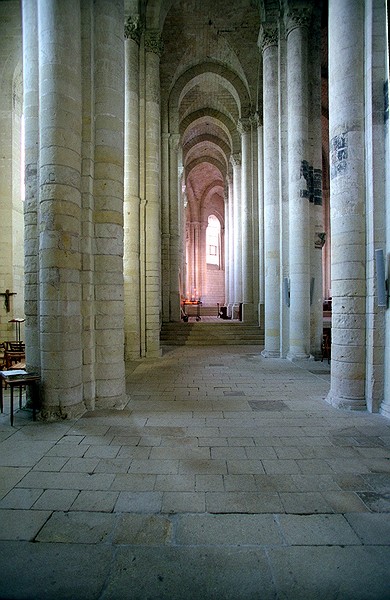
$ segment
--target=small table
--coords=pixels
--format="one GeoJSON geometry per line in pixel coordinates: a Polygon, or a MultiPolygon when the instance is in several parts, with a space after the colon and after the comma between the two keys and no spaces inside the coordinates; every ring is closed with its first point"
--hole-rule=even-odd
{"type": "Polygon", "coordinates": [[[40,376],[35,373],[29,373],[23,370],[11,370],[9,371],[0,371],[0,411],[3,412],[3,381],[10,386],[10,418],[11,426],[13,426],[13,410],[14,406],[13,391],[15,387],[19,387],[19,408],[22,408],[22,386],[30,386],[31,390],[31,395],[33,414],[33,419],[35,422],[36,416],[36,408],[38,404],[39,393],[38,392],[38,383],[40,380],[40,376]]]}

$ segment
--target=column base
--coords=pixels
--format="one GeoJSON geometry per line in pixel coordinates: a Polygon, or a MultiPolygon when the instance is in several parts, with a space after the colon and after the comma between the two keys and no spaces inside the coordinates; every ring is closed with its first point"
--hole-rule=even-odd
{"type": "Polygon", "coordinates": [[[292,362],[303,360],[308,360],[312,358],[313,358],[310,354],[304,353],[294,353],[290,351],[287,354],[286,358],[292,362]]]}
{"type": "Polygon", "coordinates": [[[383,403],[382,403],[380,408],[379,411],[380,414],[390,419],[390,403],[385,402],[383,403]]]}
{"type": "Polygon", "coordinates": [[[326,398],[327,402],[336,408],[347,410],[360,411],[366,411],[367,409],[366,402],[364,398],[352,399],[354,398],[345,398],[332,395],[330,392],[326,398]]]}
{"type": "Polygon", "coordinates": [[[270,351],[265,349],[261,352],[261,356],[262,356],[265,358],[281,358],[280,352],[278,351],[270,351]]]}

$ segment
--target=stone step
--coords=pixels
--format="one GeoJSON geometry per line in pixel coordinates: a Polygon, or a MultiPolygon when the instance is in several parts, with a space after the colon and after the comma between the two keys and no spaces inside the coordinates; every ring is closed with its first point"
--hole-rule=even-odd
{"type": "Polygon", "coordinates": [[[160,336],[161,343],[167,345],[251,345],[264,345],[264,333],[260,327],[256,325],[248,325],[241,323],[224,323],[220,322],[214,323],[190,322],[186,323],[167,323],[163,325],[160,336]]]}

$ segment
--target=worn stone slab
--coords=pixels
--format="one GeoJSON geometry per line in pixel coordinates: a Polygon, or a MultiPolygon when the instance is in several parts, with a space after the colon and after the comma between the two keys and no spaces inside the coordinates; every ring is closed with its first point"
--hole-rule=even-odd
{"type": "Polygon", "coordinates": [[[283,507],[278,494],[270,492],[259,493],[247,492],[227,492],[223,493],[215,492],[206,492],[206,510],[211,513],[277,513],[284,512],[283,507]]]}
{"type": "Polygon", "coordinates": [[[98,489],[102,490],[109,489],[114,479],[114,474],[71,473],[37,472],[29,472],[19,483],[18,487],[62,489],[75,489],[79,490],[86,489],[94,490],[98,489]]]}
{"type": "Polygon", "coordinates": [[[345,600],[385,600],[389,597],[390,581],[390,572],[388,566],[390,562],[390,548],[380,547],[376,548],[359,546],[360,547],[348,546],[343,548],[338,546],[324,547],[295,546],[285,548],[275,547],[267,549],[278,598],[310,600],[328,600],[332,598],[339,598],[345,600]]]}
{"type": "Polygon", "coordinates": [[[80,491],[80,492],[70,508],[73,511],[84,511],[107,512],[112,512],[116,503],[119,493],[115,491],[102,491],[94,490],[95,491],[84,490],[80,491]]]}
{"type": "Polygon", "coordinates": [[[318,492],[292,492],[294,493],[286,492],[281,492],[280,497],[285,511],[280,511],[280,512],[304,514],[319,513],[334,513],[333,508],[326,501],[322,494],[318,492]]]}
{"type": "Polygon", "coordinates": [[[287,545],[303,545],[360,545],[360,540],[351,527],[342,515],[334,515],[330,514],[318,515],[278,515],[277,520],[282,530],[287,545]]]}
{"type": "Polygon", "coordinates": [[[164,492],[161,511],[164,513],[199,512],[205,512],[205,492],[164,492]]]}
{"type": "Polygon", "coordinates": [[[54,512],[36,537],[36,541],[53,543],[60,542],[66,544],[101,544],[111,538],[115,525],[116,515],[112,514],[93,512],[54,512]]]}
{"type": "Polygon", "coordinates": [[[13,488],[0,502],[0,508],[25,509],[30,509],[43,492],[43,489],[13,488]]]}
{"type": "Polygon", "coordinates": [[[29,541],[33,540],[42,527],[50,517],[51,513],[50,511],[36,511],[24,510],[0,509],[0,521],[1,525],[0,530],[0,540],[24,540],[29,541]]]}
{"type": "Polygon", "coordinates": [[[282,543],[282,538],[277,524],[273,515],[264,514],[256,515],[239,514],[207,515],[180,515],[177,522],[176,541],[178,545],[215,545],[219,546],[226,545],[273,545],[282,543]]]}
{"type": "Polygon", "coordinates": [[[66,600],[80,598],[87,600],[93,600],[99,598],[109,571],[112,557],[112,547],[103,544],[98,546],[93,545],[19,542],[0,542],[0,562],[1,566],[0,593],[0,598],[38,598],[42,600],[66,600]]]}
{"type": "Polygon", "coordinates": [[[133,600],[145,600],[145,598],[158,598],[162,600],[198,600],[202,599],[213,600],[247,600],[251,598],[260,598],[264,600],[275,600],[275,592],[265,553],[261,550],[256,550],[245,548],[181,548],[165,547],[161,548],[127,547],[120,547],[117,551],[115,564],[100,600],[129,597],[129,589],[133,600]]]}
{"type": "Polygon", "coordinates": [[[158,515],[130,514],[118,515],[117,526],[113,538],[113,544],[126,544],[150,546],[148,545],[159,546],[172,543],[173,526],[172,521],[168,518],[158,515]]]}
{"type": "Polygon", "coordinates": [[[120,493],[114,508],[114,512],[130,512],[153,513],[157,513],[161,511],[163,494],[162,492],[136,492],[124,491],[120,493]]]}
{"type": "Polygon", "coordinates": [[[375,513],[355,513],[351,514],[346,514],[345,517],[364,545],[385,545],[390,546],[390,513],[385,514],[375,513]]]}
{"type": "Polygon", "coordinates": [[[62,490],[48,489],[50,490],[45,490],[35,503],[32,508],[38,510],[63,511],[69,510],[79,493],[79,490],[62,490]]]}

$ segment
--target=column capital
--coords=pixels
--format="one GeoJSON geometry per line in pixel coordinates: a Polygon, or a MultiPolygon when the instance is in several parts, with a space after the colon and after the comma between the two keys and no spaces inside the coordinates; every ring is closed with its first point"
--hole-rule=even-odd
{"type": "Polygon", "coordinates": [[[163,51],[164,47],[161,34],[159,31],[145,31],[145,51],[150,52],[157,54],[160,58],[163,51]]]}
{"type": "Polygon", "coordinates": [[[251,129],[252,121],[252,117],[246,117],[244,118],[240,118],[237,123],[237,128],[238,132],[242,135],[245,133],[250,133],[251,129]]]}
{"type": "Polygon", "coordinates": [[[284,16],[284,20],[286,32],[286,38],[295,28],[308,28],[311,22],[312,10],[311,6],[305,6],[303,7],[287,7],[284,16]]]}
{"type": "Polygon", "coordinates": [[[130,39],[134,41],[139,45],[142,32],[143,29],[139,15],[133,16],[130,15],[127,19],[125,23],[124,32],[125,39],[130,39]]]}
{"type": "Polygon", "coordinates": [[[279,37],[278,28],[276,24],[261,24],[260,31],[258,39],[258,45],[262,53],[271,46],[278,46],[279,41],[279,37]]]}
{"type": "Polygon", "coordinates": [[[233,167],[241,166],[241,153],[235,153],[237,154],[232,154],[230,157],[230,161],[233,167]]]}

